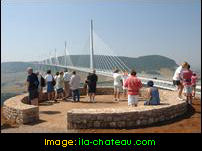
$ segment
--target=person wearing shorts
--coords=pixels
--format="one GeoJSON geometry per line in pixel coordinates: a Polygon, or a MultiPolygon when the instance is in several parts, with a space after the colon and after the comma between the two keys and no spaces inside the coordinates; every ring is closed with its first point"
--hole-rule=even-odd
{"type": "Polygon", "coordinates": [[[178,91],[178,97],[176,97],[180,100],[184,100],[182,98],[182,93],[184,86],[183,87],[181,76],[183,71],[188,65],[188,63],[187,62],[183,62],[185,63],[181,63],[183,64],[177,68],[174,74],[173,79],[173,85],[177,87],[178,91]]]}
{"type": "Polygon", "coordinates": [[[64,80],[63,76],[64,72],[63,74],[62,70],[56,78],[56,90],[57,94],[56,96],[57,99],[56,99],[55,99],[57,103],[57,100],[58,99],[63,99],[63,95],[64,91],[63,86],[64,88],[64,80]]]}
{"type": "Polygon", "coordinates": [[[117,70],[119,69],[115,70],[113,74],[114,82],[114,101],[119,101],[120,99],[120,94],[122,90],[122,77],[120,73],[119,75],[119,70],[117,70]]]}
{"type": "Polygon", "coordinates": [[[55,100],[54,95],[54,87],[53,83],[52,83],[54,79],[51,73],[51,70],[47,70],[47,75],[46,73],[45,79],[47,87],[48,100],[50,101],[53,100],[51,101],[55,100]]]}
{"type": "Polygon", "coordinates": [[[128,77],[124,85],[124,86],[128,88],[128,106],[137,106],[138,103],[139,91],[142,87],[142,83],[141,80],[136,77],[136,72],[137,71],[133,70],[132,69],[130,77],[128,77]]]}

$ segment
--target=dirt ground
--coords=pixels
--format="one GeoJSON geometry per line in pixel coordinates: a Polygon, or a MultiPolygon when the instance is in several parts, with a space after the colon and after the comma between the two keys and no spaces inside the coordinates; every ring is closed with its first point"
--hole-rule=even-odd
{"type": "MultiPolygon", "coordinates": [[[[45,102],[40,104],[40,118],[39,122],[33,124],[29,124],[23,125],[19,127],[12,123],[7,123],[5,119],[1,116],[2,125],[1,126],[1,132],[4,133],[201,133],[201,103],[199,99],[193,100],[193,106],[189,108],[188,112],[186,114],[171,121],[158,124],[148,127],[141,128],[137,129],[91,129],[71,130],[67,130],[67,111],[71,109],[78,108],[111,108],[109,107],[118,108],[127,107],[127,99],[123,99],[122,101],[118,102],[112,102],[113,95],[100,95],[96,97],[96,103],[89,103],[87,97],[83,96],[81,98],[81,103],[73,103],[70,101],[60,101],[59,103],[49,102],[45,102]]],[[[143,101],[140,101],[139,104],[143,104],[143,101]]]]}

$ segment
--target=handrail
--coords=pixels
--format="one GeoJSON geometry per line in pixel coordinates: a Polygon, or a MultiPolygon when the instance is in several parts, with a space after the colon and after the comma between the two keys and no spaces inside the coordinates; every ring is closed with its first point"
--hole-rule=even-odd
{"type": "MultiPolygon", "coordinates": [[[[172,82],[168,81],[161,80],[149,78],[143,77],[137,77],[141,79],[143,84],[146,84],[147,82],[147,81],[151,80],[153,81],[155,86],[163,89],[172,90],[172,91],[176,90],[176,88],[173,84],[172,82]]],[[[85,72],[90,72],[93,71],[89,68],[80,67],[68,66],[48,64],[42,64],[43,65],[56,66],[66,68],[77,70],[85,72]]],[[[113,73],[110,69],[108,72],[99,70],[98,68],[96,71],[97,75],[98,74],[105,76],[113,77],[113,73]]],[[[196,87],[196,94],[201,95],[201,87],[202,86],[198,85],[196,87]]],[[[40,64],[42,63],[34,63],[36,64],[40,64]]]]}

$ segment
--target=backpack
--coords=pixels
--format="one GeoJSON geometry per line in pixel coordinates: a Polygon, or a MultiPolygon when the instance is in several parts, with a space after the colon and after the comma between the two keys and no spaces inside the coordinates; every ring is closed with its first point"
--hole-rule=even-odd
{"type": "Polygon", "coordinates": [[[41,87],[45,87],[46,85],[45,80],[41,75],[41,87]]]}
{"type": "Polygon", "coordinates": [[[35,88],[38,88],[39,84],[38,78],[36,74],[34,74],[35,78],[35,82],[34,80],[33,85],[35,88]]]}
{"type": "Polygon", "coordinates": [[[55,86],[56,84],[56,82],[53,76],[52,77],[52,85],[55,86]]]}

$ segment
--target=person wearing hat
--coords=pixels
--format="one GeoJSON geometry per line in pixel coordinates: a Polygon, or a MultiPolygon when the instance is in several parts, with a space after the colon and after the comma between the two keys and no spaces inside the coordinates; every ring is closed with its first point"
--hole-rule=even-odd
{"type": "Polygon", "coordinates": [[[159,93],[158,88],[152,86],[154,85],[153,81],[148,81],[147,84],[148,88],[149,86],[148,92],[149,100],[144,102],[144,105],[159,105],[160,103],[159,93]]]}

